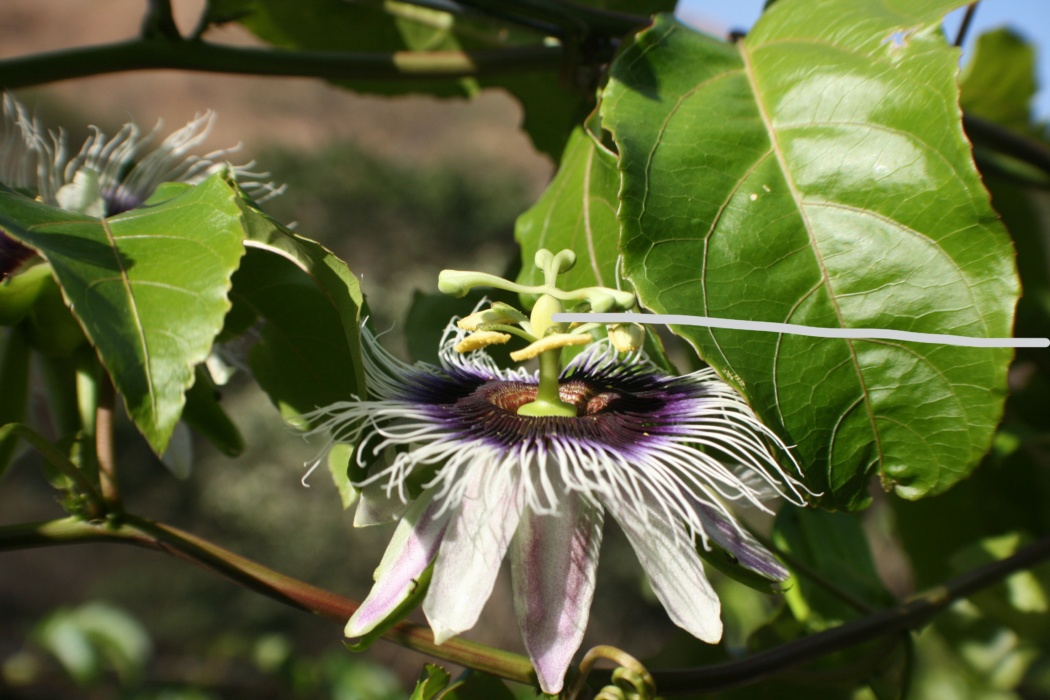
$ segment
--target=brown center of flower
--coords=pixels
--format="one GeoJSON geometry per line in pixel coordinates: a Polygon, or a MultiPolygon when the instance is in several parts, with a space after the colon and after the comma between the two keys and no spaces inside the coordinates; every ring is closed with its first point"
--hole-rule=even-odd
{"type": "MultiPolygon", "coordinates": [[[[570,380],[559,385],[559,393],[561,400],[576,407],[578,416],[592,416],[600,413],[621,395],[614,391],[599,391],[585,382],[577,380],[570,380]]],[[[537,386],[518,382],[497,382],[485,386],[479,391],[489,403],[511,414],[515,414],[520,406],[534,401],[537,393],[537,386]]]]}

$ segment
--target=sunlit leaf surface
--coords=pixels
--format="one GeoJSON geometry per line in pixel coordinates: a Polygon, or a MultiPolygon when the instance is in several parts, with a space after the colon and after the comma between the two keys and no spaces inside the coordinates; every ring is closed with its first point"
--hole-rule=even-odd
{"type": "Polygon", "coordinates": [[[243,232],[233,190],[217,175],[203,183],[153,206],[133,210],[109,219],[98,219],[56,209],[7,191],[0,192],[0,221],[11,234],[39,251],[49,262],[65,297],[125,401],[129,415],[158,454],[163,452],[183,408],[185,391],[193,383],[194,367],[206,358],[230,305],[227,296],[231,276],[243,254],[243,232]]]}
{"type": "MultiPolygon", "coordinates": [[[[716,41],[663,17],[617,60],[603,106],[603,126],[611,131],[620,150],[622,246],[627,274],[646,306],[655,311],[842,328],[878,328],[991,337],[1010,336],[1018,286],[1011,247],[973,165],[957,107],[957,54],[938,33],[941,16],[960,2],[791,1],[776,2],[739,46],[716,41]]],[[[986,450],[1001,412],[1010,351],[868,340],[826,340],[743,331],[684,328],[679,330],[794,445],[810,485],[831,505],[856,508],[867,502],[867,478],[875,474],[908,499],[939,492],[967,474],[986,450]]]]}

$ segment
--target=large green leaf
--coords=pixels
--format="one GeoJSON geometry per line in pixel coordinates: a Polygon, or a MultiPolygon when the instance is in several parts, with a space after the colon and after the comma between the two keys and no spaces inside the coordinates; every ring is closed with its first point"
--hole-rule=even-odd
{"type": "MultiPolygon", "coordinates": [[[[879,328],[988,337],[1010,336],[1018,286],[1011,246],[974,169],[957,106],[957,54],[939,34],[939,20],[958,1],[780,0],[765,13],[744,42],[730,46],[662,17],[616,60],[602,106],[603,123],[620,147],[622,248],[626,271],[644,305],[655,311],[840,328],[879,328]]],[[[868,476],[877,474],[903,497],[917,498],[944,490],[971,471],[986,450],[1001,412],[1010,351],[869,340],[827,340],[735,330],[677,328],[704,357],[745,394],[754,408],[796,448],[807,481],[831,506],[855,508],[866,505],[868,476]]]]}
{"type": "Polygon", "coordinates": [[[616,156],[595,141],[583,127],[576,127],[562,156],[557,174],[537,203],[517,219],[515,236],[522,249],[522,268],[517,281],[522,284],[539,285],[544,283],[541,271],[533,264],[535,253],[542,247],[554,252],[571,248],[577,255],[577,265],[559,278],[559,285],[566,289],[600,285],[614,288],[619,228],[616,216],[619,175],[616,168],[616,156]]]}
{"type": "Polygon", "coordinates": [[[242,266],[235,276],[233,289],[234,309],[228,319],[223,339],[241,334],[254,320],[261,321],[260,340],[251,350],[249,361],[256,379],[287,419],[297,419],[300,414],[337,401],[365,395],[365,382],[360,343],[361,310],[364,302],[358,282],[344,262],[318,243],[292,233],[242,198],[241,203],[249,239],[249,250],[242,266]]]}
{"type": "Polygon", "coordinates": [[[338,314],[308,274],[291,259],[272,247],[260,248],[252,244],[235,276],[231,297],[240,314],[246,309],[260,321],[259,338],[249,353],[249,363],[254,377],[287,419],[295,419],[303,413],[359,394],[353,356],[343,333],[338,314]]]}
{"type": "Polygon", "coordinates": [[[234,191],[218,174],[170,199],[105,220],[56,209],[8,191],[0,191],[0,221],[8,233],[36,249],[50,264],[62,292],[124,400],[129,415],[157,453],[163,453],[184,405],[184,393],[194,380],[194,367],[206,358],[230,305],[227,296],[231,276],[243,254],[243,229],[234,191]]]}
{"type": "Polygon", "coordinates": [[[992,121],[1021,132],[1034,132],[1030,125],[1030,103],[1036,92],[1035,67],[1035,49],[1020,36],[1006,28],[1001,28],[981,35],[977,40],[973,54],[961,77],[960,92],[960,104],[967,113],[992,121]]]}
{"type": "Polygon", "coordinates": [[[810,631],[825,629],[862,616],[864,612],[890,606],[896,602],[881,582],[859,516],[853,514],[824,512],[816,509],[784,508],[777,514],[772,539],[780,550],[791,558],[786,562],[793,576],[785,584],[785,599],[795,618],[810,631]]]}

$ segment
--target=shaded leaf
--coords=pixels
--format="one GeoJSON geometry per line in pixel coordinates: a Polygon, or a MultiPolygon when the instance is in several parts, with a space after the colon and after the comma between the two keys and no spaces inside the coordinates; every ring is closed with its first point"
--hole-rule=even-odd
{"type": "Polygon", "coordinates": [[[960,104],[964,111],[1023,133],[1030,133],[1030,104],[1036,92],[1035,67],[1035,49],[1009,28],[1001,28],[984,33],[977,38],[971,57],[960,78],[960,104]]]}
{"type": "Polygon", "coordinates": [[[231,298],[240,315],[246,310],[259,320],[258,339],[248,354],[248,362],[254,377],[286,419],[294,420],[301,414],[340,400],[347,400],[359,391],[355,373],[355,357],[347,343],[338,312],[308,274],[295,261],[278,249],[253,242],[249,247],[240,267],[234,276],[231,298]]]}
{"type": "Polygon", "coordinates": [[[0,326],[10,326],[16,324],[27,315],[35,302],[44,284],[49,281],[51,274],[50,266],[44,265],[36,265],[16,275],[4,279],[0,284],[0,326]]]}
{"type": "Polygon", "coordinates": [[[122,610],[101,602],[91,602],[74,609],[59,610],[47,618],[34,632],[33,637],[39,644],[56,657],[70,675],[80,683],[86,683],[96,678],[107,668],[113,668],[125,679],[134,678],[142,671],[152,651],[152,644],[147,632],[137,620],[122,610]]]}
{"type": "Polygon", "coordinates": [[[51,265],[62,292],[125,401],[128,413],[156,453],[163,453],[184,404],[184,393],[194,380],[193,368],[205,359],[229,307],[227,296],[231,277],[243,253],[243,231],[234,193],[218,174],[175,197],[154,206],[133,210],[109,219],[98,219],[53,208],[9,192],[0,192],[0,220],[11,235],[36,249],[51,265]]]}
{"type": "Polygon", "coordinates": [[[596,142],[583,127],[576,127],[570,136],[555,176],[538,201],[517,219],[514,235],[522,249],[522,268],[517,281],[529,285],[544,284],[541,272],[533,263],[536,252],[543,247],[555,253],[563,249],[572,249],[578,257],[575,267],[559,277],[559,286],[565,289],[593,286],[615,287],[619,225],[616,216],[619,174],[616,168],[616,156],[596,142]]]}
{"type": "Polygon", "coordinates": [[[790,559],[785,561],[793,576],[784,584],[785,598],[795,618],[811,631],[825,629],[862,616],[866,611],[887,607],[895,602],[878,576],[867,540],[858,516],[842,513],[830,513],[814,509],[784,508],[778,514],[774,524],[773,541],[790,559]]]}
{"type": "MultiPolygon", "coordinates": [[[[341,259],[317,242],[295,234],[261,211],[243,193],[240,203],[251,248],[268,252],[270,258],[280,257],[299,269],[298,274],[277,260],[258,258],[260,265],[282,269],[278,274],[289,292],[306,305],[301,309],[320,325],[311,326],[304,318],[296,318],[296,303],[281,299],[279,290],[267,287],[266,272],[258,271],[247,281],[250,287],[265,296],[275,318],[279,315],[288,326],[284,329],[261,329],[264,336],[270,333],[271,343],[258,357],[266,365],[274,392],[270,397],[288,417],[333,402],[367,394],[360,344],[360,327],[364,299],[357,279],[341,259]],[[285,377],[276,376],[283,370],[308,383],[298,388],[285,377]],[[278,361],[278,355],[292,353],[278,361]]],[[[228,338],[247,329],[260,313],[250,304],[232,309],[223,337],[228,338]]],[[[254,348],[249,359],[256,356],[254,348]]]]}
{"type": "Polygon", "coordinates": [[[409,700],[434,700],[442,690],[447,687],[451,679],[450,674],[443,668],[435,664],[425,664],[411,696],[409,700]]]}
{"type": "MultiPolygon", "coordinates": [[[[880,2],[780,0],[766,12],[743,43],[729,46],[662,17],[617,59],[602,105],[603,126],[611,131],[620,151],[622,248],[626,272],[645,306],[655,311],[840,328],[880,328],[989,337],[1009,337],[1018,288],[1011,247],[973,167],[956,102],[956,54],[939,33],[940,18],[959,1],[925,2],[915,8],[880,2]]],[[[679,332],[796,448],[808,482],[830,506],[856,508],[868,503],[867,481],[875,473],[900,495],[913,499],[945,490],[973,469],[988,446],[1001,413],[1010,351],[868,340],[826,340],[743,331],[680,327],[679,332]]]]}
{"type": "Polygon", "coordinates": [[[195,382],[186,395],[186,404],[182,416],[183,421],[196,432],[207,439],[226,456],[233,457],[240,455],[245,450],[245,443],[237,427],[219,403],[220,393],[206,368],[200,364],[195,370],[195,382]]]}
{"type": "Polygon", "coordinates": [[[498,678],[492,675],[478,671],[468,670],[459,678],[437,696],[437,700],[515,700],[515,696],[505,684],[498,678]]]}

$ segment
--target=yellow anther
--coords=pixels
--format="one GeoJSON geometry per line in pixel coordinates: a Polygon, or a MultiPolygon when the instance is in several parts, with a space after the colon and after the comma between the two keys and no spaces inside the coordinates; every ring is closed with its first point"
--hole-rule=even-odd
{"type": "Polygon", "coordinates": [[[520,350],[510,353],[510,358],[516,362],[522,362],[535,357],[546,351],[574,345],[586,345],[594,339],[588,334],[568,334],[560,333],[550,335],[540,339],[520,350]]]}
{"type": "Polygon", "coordinates": [[[479,311],[462,318],[458,321],[456,325],[463,330],[472,331],[477,330],[478,326],[485,324],[512,324],[516,322],[516,319],[500,311],[491,308],[479,311]]]}
{"type": "Polygon", "coordinates": [[[499,344],[504,344],[512,338],[510,334],[491,331],[478,331],[465,338],[454,347],[455,351],[459,353],[467,353],[490,345],[499,344]]]}

